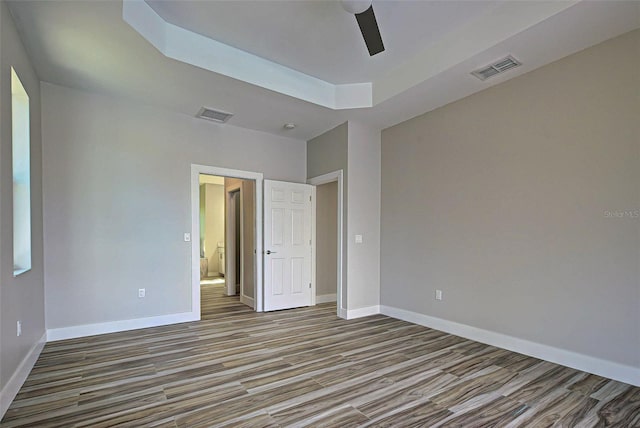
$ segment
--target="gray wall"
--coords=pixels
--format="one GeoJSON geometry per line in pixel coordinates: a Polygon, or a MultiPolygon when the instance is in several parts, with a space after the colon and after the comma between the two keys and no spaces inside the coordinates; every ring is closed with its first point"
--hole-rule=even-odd
{"type": "Polygon", "coordinates": [[[640,201],[640,31],[635,31],[581,52],[467,98],[382,131],[382,304],[409,310],[640,368],[640,201]],[[434,289],[443,289],[444,301],[434,301],[434,289]],[[607,218],[607,211],[623,216],[607,218]]]}
{"type": "Polygon", "coordinates": [[[337,208],[337,182],[332,182],[317,186],[316,197],[316,295],[321,295],[336,294],[337,290],[337,208]]]}
{"type": "Polygon", "coordinates": [[[307,177],[311,178],[330,172],[343,169],[343,283],[342,294],[343,308],[350,310],[377,306],[379,301],[380,223],[380,178],[381,132],[358,122],[349,121],[307,142],[307,177]],[[355,244],[354,239],[356,234],[363,234],[363,244],[355,244]]]}
{"type": "Polygon", "coordinates": [[[335,171],[339,170],[343,170],[343,248],[342,295],[342,301],[343,309],[347,309],[347,265],[348,257],[347,253],[348,233],[347,217],[348,207],[348,158],[347,154],[348,150],[348,125],[347,122],[307,142],[307,178],[311,178],[335,171]]]}
{"type": "Polygon", "coordinates": [[[376,307],[380,302],[380,189],[381,177],[381,135],[380,131],[356,122],[348,121],[348,162],[349,176],[348,191],[349,197],[348,202],[347,247],[349,263],[347,267],[348,275],[348,310],[376,307]],[[362,243],[355,243],[355,235],[362,235],[363,239],[362,243]]]}
{"type": "Polygon", "coordinates": [[[42,84],[44,152],[44,189],[46,272],[46,316],[48,328],[54,328],[178,313],[190,311],[191,294],[190,259],[191,244],[183,242],[182,234],[191,230],[190,203],[190,164],[195,163],[265,173],[265,178],[300,182],[305,180],[305,142],[225,125],[220,125],[146,106],[132,104],[127,100],[108,97],[48,84],[42,84]],[[143,285],[147,290],[146,299],[137,299],[137,289],[143,285]]]}
{"type": "Polygon", "coordinates": [[[348,138],[348,124],[346,122],[312,139],[307,142],[307,178],[311,178],[342,169],[344,173],[345,188],[346,187],[348,138]]]}
{"type": "Polygon", "coordinates": [[[45,331],[44,308],[43,259],[42,204],[42,154],[40,116],[40,92],[39,81],[19,38],[13,21],[5,3],[0,1],[0,115],[2,119],[2,127],[0,131],[0,340],[0,390],[5,387],[21,362],[42,337],[45,331]],[[30,98],[31,172],[32,270],[13,278],[13,232],[11,130],[11,69],[12,65],[16,71],[30,98]],[[22,323],[22,336],[16,337],[16,323],[19,319],[22,323]]]}

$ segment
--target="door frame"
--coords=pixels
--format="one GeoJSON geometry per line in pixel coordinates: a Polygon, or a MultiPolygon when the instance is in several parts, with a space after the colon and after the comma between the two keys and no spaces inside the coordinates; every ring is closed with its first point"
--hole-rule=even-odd
{"type": "MultiPolygon", "coordinates": [[[[346,318],[346,308],[343,301],[343,248],[344,244],[343,235],[343,221],[344,217],[343,206],[343,170],[338,170],[308,179],[306,183],[316,186],[333,182],[337,182],[337,243],[337,288],[336,292],[337,304],[337,315],[342,318],[346,318]]],[[[316,305],[316,257],[317,253],[316,246],[316,199],[315,195],[313,199],[312,212],[313,217],[312,228],[312,249],[313,253],[312,262],[312,282],[313,284],[312,305],[316,305]]]]}
{"type": "MultiPolygon", "coordinates": [[[[255,197],[254,242],[256,254],[262,254],[263,232],[262,222],[263,184],[263,174],[261,173],[196,164],[191,164],[191,175],[190,179],[191,195],[191,305],[192,317],[196,320],[201,320],[200,272],[199,266],[200,260],[200,246],[199,239],[192,239],[200,236],[199,205],[199,175],[202,174],[244,179],[255,181],[255,197]]],[[[262,257],[255,257],[255,278],[254,285],[255,309],[258,313],[263,311],[262,288],[262,257]]]]}

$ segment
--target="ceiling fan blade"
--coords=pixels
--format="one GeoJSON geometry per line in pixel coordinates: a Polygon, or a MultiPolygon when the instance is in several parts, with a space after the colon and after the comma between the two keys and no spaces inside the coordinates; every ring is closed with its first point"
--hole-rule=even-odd
{"type": "Polygon", "coordinates": [[[368,50],[371,56],[375,55],[385,50],[372,5],[368,9],[361,13],[355,14],[355,16],[359,26],[368,50]]]}

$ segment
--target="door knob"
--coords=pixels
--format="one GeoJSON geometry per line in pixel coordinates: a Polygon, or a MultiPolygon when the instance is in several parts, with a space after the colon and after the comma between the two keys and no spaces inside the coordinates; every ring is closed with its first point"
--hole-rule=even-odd
{"type": "Polygon", "coordinates": [[[276,252],[272,252],[271,250],[267,250],[266,253],[268,255],[272,254],[276,254],[276,252]]]}

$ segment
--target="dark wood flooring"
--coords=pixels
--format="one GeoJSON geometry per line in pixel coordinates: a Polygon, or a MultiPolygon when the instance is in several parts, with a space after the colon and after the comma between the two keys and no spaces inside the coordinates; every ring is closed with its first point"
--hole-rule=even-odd
{"type": "Polygon", "coordinates": [[[2,421],[1,427],[275,427],[279,426],[302,427],[574,427],[640,427],[640,388],[611,380],[380,315],[347,321],[336,317],[333,303],[315,307],[259,314],[239,302],[237,297],[223,297],[221,286],[203,287],[203,321],[47,343],[30,375],[2,421]]]}

